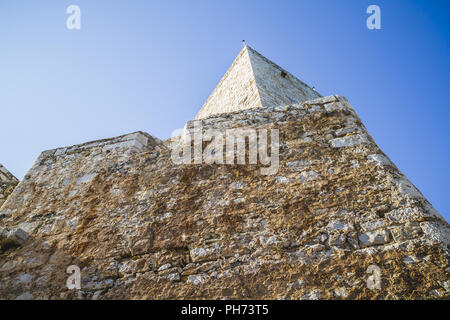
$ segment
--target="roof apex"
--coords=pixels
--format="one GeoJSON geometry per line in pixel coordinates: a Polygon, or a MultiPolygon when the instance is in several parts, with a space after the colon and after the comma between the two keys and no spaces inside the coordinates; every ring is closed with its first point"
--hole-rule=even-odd
{"type": "Polygon", "coordinates": [[[1,164],[0,165],[0,182],[16,182],[19,180],[11,173],[1,164]]]}
{"type": "Polygon", "coordinates": [[[321,97],[321,95],[291,74],[274,63],[246,44],[245,44],[229,68],[198,113],[195,119],[201,119],[215,114],[226,113],[247,109],[285,105],[302,102],[321,97]]]}

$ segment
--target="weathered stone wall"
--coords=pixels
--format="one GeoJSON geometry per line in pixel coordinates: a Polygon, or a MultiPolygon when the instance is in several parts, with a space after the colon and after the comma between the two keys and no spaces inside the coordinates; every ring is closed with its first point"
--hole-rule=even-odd
{"type": "Polygon", "coordinates": [[[11,174],[5,167],[0,164],[0,208],[4,202],[5,202],[7,198],[12,192],[18,183],[18,179],[11,174]]]}
{"type": "Polygon", "coordinates": [[[309,299],[438,298],[449,297],[449,225],[376,145],[352,108],[344,97],[332,96],[291,106],[245,110],[208,118],[202,121],[203,129],[213,128],[222,129],[249,126],[257,128],[276,128],[280,130],[280,168],[276,175],[266,176],[260,174],[259,165],[173,165],[168,144],[141,133],[99,142],[44,152],[4,205],[0,213],[0,225],[8,230],[20,227],[31,237],[18,247],[9,248],[0,254],[0,298],[10,299],[21,298],[157,299],[210,298],[309,299]],[[65,288],[66,268],[74,263],[82,269],[81,291],[71,291],[65,288]],[[372,264],[381,269],[381,288],[376,290],[366,287],[367,271],[372,264]]]}

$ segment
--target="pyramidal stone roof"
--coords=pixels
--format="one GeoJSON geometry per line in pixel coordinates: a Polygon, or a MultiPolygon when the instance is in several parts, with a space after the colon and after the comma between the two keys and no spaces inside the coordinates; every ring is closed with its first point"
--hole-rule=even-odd
{"type": "Polygon", "coordinates": [[[10,173],[1,163],[0,166],[0,182],[17,182],[18,180],[15,176],[10,173]]]}
{"type": "Polygon", "coordinates": [[[7,170],[4,166],[0,164],[0,208],[12,192],[18,183],[18,179],[7,170]]]}
{"type": "Polygon", "coordinates": [[[219,83],[196,116],[196,120],[205,118],[215,114],[226,113],[247,109],[266,107],[272,107],[304,102],[321,97],[320,94],[288,72],[269,60],[247,45],[245,45],[219,83]]]}

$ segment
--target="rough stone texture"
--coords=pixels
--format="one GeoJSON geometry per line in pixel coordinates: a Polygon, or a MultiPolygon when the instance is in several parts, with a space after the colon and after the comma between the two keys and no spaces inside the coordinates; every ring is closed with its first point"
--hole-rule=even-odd
{"type": "Polygon", "coordinates": [[[285,105],[302,102],[320,97],[320,95],[304,83],[248,46],[244,46],[240,53],[212,93],[197,115],[195,119],[202,119],[217,114],[262,107],[272,107],[285,105]]]}
{"type": "Polygon", "coordinates": [[[10,231],[0,228],[0,249],[1,251],[6,250],[11,247],[19,246],[23,244],[27,241],[29,237],[27,233],[21,229],[17,228],[15,228],[10,231]]]}
{"type": "Polygon", "coordinates": [[[8,248],[0,254],[0,299],[241,299],[251,298],[264,299],[437,299],[449,297],[449,225],[377,146],[346,99],[338,95],[283,107],[265,107],[212,116],[202,121],[203,130],[245,127],[280,129],[280,167],[276,175],[260,175],[259,165],[174,165],[171,161],[169,141],[162,142],[144,133],[138,133],[101,141],[43,152],[0,211],[0,226],[9,230],[20,228],[31,237],[19,247],[8,248]],[[77,264],[82,272],[81,290],[70,291],[65,287],[67,266],[77,264]],[[367,270],[373,264],[381,269],[381,288],[375,291],[366,286],[367,270]]]}
{"type": "MultiPolygon", "coordinates": [[[[321,97],[313,90],[246,45],[197,116],[205,133],[208,129],[224,130],[234,128],[279,129],[280,168],[274,175],[262,175],[258,164],[235,165],[173,164],[170,147],[183,141],[179,136],[163,142],[143,132],[43,152],[0,209],[0,299],[247,299],[441,299],[450,297],[449,258],[450,229],[448,224],[414,186],[377,146],[346,99],[340,96],[321,97]],[[81,290],[70,290],[66,287],[67,267],[75,264],[81,268],[81,290]],[[368,285],[368,271],[378,267],[381,273],[379,290],[368,285]]],[[[4,201],[17,183],[0,165],[0,200],[4,201]],[[5,192],[4,183],[15,183],[5,192]]],[[[195,136],[198,122],[189,121],[183,135],[195,136]]]]}
{"type": "Polygon", "coordinates": [[[5,167],[0,164],[0,208],[7,198],[12,192],[18,183],[19,182],[17,178],[12,175],[5,167]]]}

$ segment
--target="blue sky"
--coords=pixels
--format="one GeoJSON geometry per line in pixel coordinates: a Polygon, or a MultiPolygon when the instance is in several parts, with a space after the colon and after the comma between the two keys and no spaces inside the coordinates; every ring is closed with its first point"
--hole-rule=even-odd
{"type": "Polygon", "coordinates": [[[19,178],[23,177],[41,151],[142,130],[160,138],[167,138],[174,129],[183,127],[185,122],[192,119],[240,50],[242,39],[261,53],[318,90],[322,95],[341,94],[347,97],[380,147],[443,215],[450,221],[449,119],[450,65],[450,1],[363,0],[225,1],[106,1],[94,0],[14,1],[0,2],[0,162],[19,178]],[[381,7],[382,30],[367,30],[366,25],[366,9],[372,3],[381,7]],[[67,30],[66,25],[66,8],[73,3],[81,8],[81,30],[67,30]]]}

